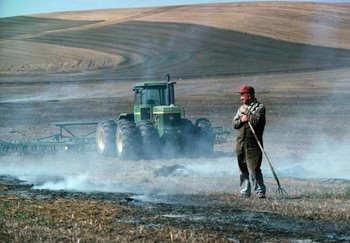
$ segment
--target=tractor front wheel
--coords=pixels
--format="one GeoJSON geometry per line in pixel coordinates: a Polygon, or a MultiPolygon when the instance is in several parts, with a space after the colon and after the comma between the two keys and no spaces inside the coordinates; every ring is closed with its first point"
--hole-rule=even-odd
{"type": "Polygon", "coordinates": [[[97,149],[98,153],[103,155],[106,156],[113,156],[115,153],[115,138],[116,124],[114,120],[109,120],[98,123],[96,133],[96,139],[97,149]]]}

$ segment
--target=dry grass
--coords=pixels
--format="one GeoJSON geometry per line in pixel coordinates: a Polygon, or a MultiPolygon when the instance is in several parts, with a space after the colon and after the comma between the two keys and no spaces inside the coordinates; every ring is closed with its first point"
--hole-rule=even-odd
{"type": "Polygon", "coordinates": [[[257,35],[293,42],[304,43],[323,46],[343,48],[350,48],[350,33],[349,29],[350,21],[350,4],[341,5],[331,4],[307,3],[296,3],[266,2],[264,3],[238,3],[216,4],[186,6],[176,9],[172,9],[166,12],[151,16],[140,18],[140,20],[164,22],[185,23],[191,23],[232,30],[257,35]]]}
{"type": "Polygon", "coordinates": [[[144,213],[141,209],[128,206],[124,206],[117,203],[109,203],[97,201],[85,200],[75,200],[59,199],[51,201],[42,201],[21,199],[15,196],[1,196],[0,205],[0,240],[19,242],[24,241],[53,241],[96,242],[115,241],[119,242],[140,241],[174,241],[178,242],[189,241],[195,241],[208,242],[219,238],[219,235],[201,230],[181,228],[166,225],[162,226],[133,222],[133,218],[138,214],[144,213]]]}
{"type": "MultiPolygon", "coordinates": [[[[220,194],[199,195],[187,196],[182,195],[176,198],[180,201],[184,198],[191,199],[197,206],[166,205],[158,204],[137,207],[119,202],[111,202],[89,199],[69,199],[61,198],[42,200],[25,199],[14,195],[0,195],[0,240],[5,241],[84,241],[119,241],[123,242],[138,241],[185,242],[183,241],[200,242],[225,241],[229,238],[250,239],[283,239],[289,235],[293,239],[293,233],[284,232],[283,227],[276,231],[276,225],[262,233],[253,226],[246,228],[233,226],[238,222],[246,223],[240,215],[245,212],[255,212],[261,215],[270,215],[272,221],[265,223],[273,225],[288,216],[290,227],[294,225],[293,221],[302,219],[304,223],[315,220],[321,225],[330,222],[334,222],[346,224],[350,220],[349,187],[345,193],[332,194],[325,198],[325,194],[306,194],[299,198],[280,199],[272,198],[263,200],[255,199],[243,199],[234,195],[220,194]],[[237,217],[231,224],[227,223],[221,226],[211,223],[213,219],[218,217],[222,220],[237,217]],[[163,215],[182,215],[187,215],[187,219],[180,219],[164,217],[163,215]],[[207,218],[200,221],[195,220],[196,215],[207,215],[207,218]]],[[[313,229],[314,233],[321,235],[325,232],[316,233],[321,229],[313,229]]],[[[266,227],[263,223],[260,227],[266,227]]],[[[302,230],[300,234],[306,234],[302,230]]]]}
{"type": "Polygon", "coordinates": [[[42,72],[64,72],[92,70],[102,68],[106,68],[115,67],[124,60],[121,56],[104,53],[88,49],[67,47],[56,45],[44,44],[40,44],[32,42],[28,42],[11,40],[12,41],[4,41],[0,42],[1,56],[0,73],[42,72]],[[17,58],[20,54],[21,58],[17,58]]]}
{"type": "MultiPolygon", "coordinates": [[[[160,8],[150,8],[128,9],[122,9],[117,11],[109,10],[102,10],[88,11],[80,12],[80,14],[76,14],[76,12],[72,12],[54,13],[33,15],[35,21],[43,21],[43,19],[48,22],[53,22],[61,20],[62,23],[66,22],[70,23],[66,26],[62,26],[59,28],[42,29],[42,31],[33,31],[33,33],[28,32],[27,34],[28,30],[24,31],[26,33],[20,33],[16,34],[15,39],[26,39],[40,36],[52,33],[59,33],[72,32],[82,30],[93,29],[97,29],[105,26],[112,25],[129,21],[142,17],[145,17],[151,15],[158,14],[173,8],[174,7],[167,7],[163,8],[159,7],[160,8]]],[[[31,18],[30,16],[23,18],[31,18]]],[[[16,22],[16,18],[14,18],[14,22],[16,22]]]]}
{"type": "Polygon", "coordinates": [[[125,19],[144,14],[148,12],[157,9],[155,8],[134,8],[130,9],[107,9],[95,10],[81,11],[77,12],[77,11],[62,12],[50,13],[36,14],[30,16],[41,18],[61,19],[64,20],[87,21],[85,20],[92,21],[116,21],[125,19]]]}
{"type": "Polygon", "coordinates": [[[324,193],[322,194],[311,194],[299,197],[289,198],[283,200],[275,198],[263,200],[255,199],[240,200],[235,196],[218,196],[218,200],[226,201],[230,206],[240,208],[244,210],[253,210],[257,212],[267,212],[285,216],[315,220],[324,220],[340,222],[340,221],[349,222],[350,218],[350,211],[349,197],[344,195],[337,195],[324,193]]]}
{"type": "Polygon", "coordinates": [[[1,36],[0,41],[8,39],[24,39],[28,36],[32,36],[39,35],[44,32],[48,32],[56,30],[62,30],[66,28],[70,28],[90,24],[96,23],[96,21],[78,21],[62,20],[42,18],[38,18],[27,16],[18,16],[16,17],[0,18],[0,22],[1,36]]]}
{"type": "Polygon", "coordinates": [[[153,12],[153,8],[103,10],[72,12],[67,12],[35,15],[39,17],[54,18],[70,20],[105,20],[104,25],[116,23],[112,21],[121,21],[127,18],[136,20],[164,22],[185,23],[190,23],[226,29],[258,35],[294,42],[311,44],[323,46],[343,48],[350,48],[350,33],[348,27],[350,23],[350,8],[349,4],[342,4],[298,3],[268,2],[270,3],[236,3],[195,5],[191,6],[182,6],[166,8],[161,13],[153,12]],[[146,12],[153,13],[147,15],[146,12]]]}

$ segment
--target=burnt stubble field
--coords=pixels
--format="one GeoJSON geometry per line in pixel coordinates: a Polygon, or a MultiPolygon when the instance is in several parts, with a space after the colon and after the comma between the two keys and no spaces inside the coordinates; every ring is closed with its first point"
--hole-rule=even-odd
{"type": "Polygon", "coordinates": [[[151,8],[57,13],[0,19],[0,140],[22,140],[48,136],[56,132],[53,122],[101,121],[131,110],[133,98],[131,89],[136,82],[148,80],[163,80],[168,72],[176,83],[176,103],[186,108],[186,117],[192,120],[201,117],[208,117],[214,125],[230,129],[233,113],[240,105],[237,89],[245,82],[256,87],[257,98],[267,106],[267,123],[264,144],[273,161],[282,184],[289,196],[282,199],[277,193],[274,180],[264,161],[263,170],[268,190],[267,199],[243,199],[238,196],[238,172],[233,147],[235,132],[226,142],[215,147],[216,153],[211,157],[128,161],[98,156],[95,152],[52,154],[41,156],[5,155],[0,157],[0,241],[8,242],[69,241],[159,241],[197,241],[201,242],[258,241],[276,242],[315,241],[350,241],[350,169],[349,165],[350,63],[350,6],[346,4],[286,3],[236,3],[151,8]]]}

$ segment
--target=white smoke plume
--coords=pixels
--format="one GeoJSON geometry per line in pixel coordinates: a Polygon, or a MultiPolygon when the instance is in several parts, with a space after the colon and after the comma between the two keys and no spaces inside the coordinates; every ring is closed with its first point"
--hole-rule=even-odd
{"type": "Polygon", "coordinates": [[[27,158],[12,156],[8,156],[0,158],[0,164],[1,174],[12,176],[33,184],[35,189],[67,190],[89,192],[95,191],[110,192],[126,192],[158,194],[161,193],[183,193],[206,192],[215,191],[219,189],[225,191],[231,191],[231,181],[234,174],[235,168],[231,157],[223,157],[207,159],[187,159],[183,158],[166,160],[152,160],[124,161],[112,158],[103,158],[97,155],[92,154],[84,155],[70,155],[64,156],[46,156],[42,158],[27,158]]]}

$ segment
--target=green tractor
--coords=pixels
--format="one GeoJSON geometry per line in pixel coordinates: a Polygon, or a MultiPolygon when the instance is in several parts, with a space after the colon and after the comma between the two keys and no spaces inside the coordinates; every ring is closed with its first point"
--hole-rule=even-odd
{"type": "Polygon", "coordinates": [[[183,109],[175,104],[174,86],[176,82],[171,82],[168,75],[168,82],[146,82],[138,83],[133,87],[134,95],[134,100],[133,113],[123,113],[115,120],[109,120],[98,123],[96,133],[97,151],[101,154],[107,156],[117,156],[123,159],[139,159],[137,158],[151,159],[158,158],[162,156],[170,157],[185,156],[196,156],[207,155],[213,152],[214,141],[215,137],[212,126],[208,119],[204,118],[197,119],[194,125],[189,119],[185,119],[182,114],[183,109]]]}

